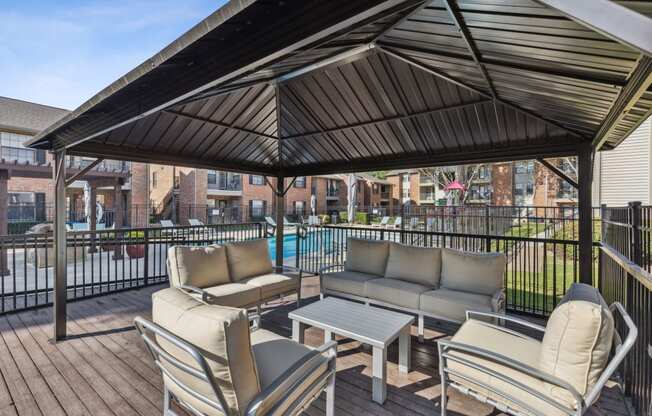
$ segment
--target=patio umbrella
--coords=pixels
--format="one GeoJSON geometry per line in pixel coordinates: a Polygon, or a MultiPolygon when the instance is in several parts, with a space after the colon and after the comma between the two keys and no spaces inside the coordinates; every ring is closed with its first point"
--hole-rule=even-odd
{"type": "Polygon", "coordinates": [[[355,203],[357,196],[357,177],[353,174],[348,175],[348,211],[347,209],[348,220],[351,224],[353,222],[355,215],[355,203]]]}
{"type": "Polygon", "coordinates": [[[455,180],[450,183],[443,189],[446,191],[452,191],[454,190],[465,191],[465,186],[458,181],[456,180],[455,180]]]}
{"type": "Polygon", "coordinates": [[[91,207],[90,209],[91,197],[91,189],[89,183],[86,181],[84,185],[83,191],[84,205],[84,213],[87,223],[90,223],[91,207]]]}
{"type": "Polygon", "coordinates": [[[316,195],[312,194],[310,198],[310,204],[311,212],[313,216],[316,215],[316,195]]]}

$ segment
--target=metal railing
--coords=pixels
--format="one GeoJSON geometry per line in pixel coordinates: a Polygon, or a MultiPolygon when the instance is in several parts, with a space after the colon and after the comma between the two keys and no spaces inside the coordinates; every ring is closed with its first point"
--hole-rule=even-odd
{"type": "MultiPolygon", "coordinates": [[[[68,299],[79,299],[162,282],[167,280],[166,260],[168,247],[179,244],[190,245],[203,245],[265,237],[262,223],[244,223],[238,224],[176,227],[170,228],[138,228],[117,230],[75,231],[67,232],[67,277],[68,299]]],[[[54,254],[52,233],[42,234],[31,234],[0,237],[0,313],[48,305],[52,304],[54,254]]]]}

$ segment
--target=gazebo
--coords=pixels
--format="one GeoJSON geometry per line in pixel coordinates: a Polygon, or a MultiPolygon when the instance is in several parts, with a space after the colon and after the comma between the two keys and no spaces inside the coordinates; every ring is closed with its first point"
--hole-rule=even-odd
{"type": "MultiPolygon", "coordinates": [[[[55,339],[66,337],[65,155],[77,155],[254,173],[276,178],[277,223],[283,224],[285,178],[308,175],[524,159],[577,155],[579,166],[579,252],[581,281],[592,281],[591,179],[594,151],[614,148],[652,112],[652,10],[646,2],[617,3],[609,0],[507,0],[490,4],[477,0],[424,0],[231,1],[172,43],[38,135],[30,146],[55,153],[56,205],[55,339]]],[[[277,263],[283,260],[283,227],[277,227],[277,263]]]]}

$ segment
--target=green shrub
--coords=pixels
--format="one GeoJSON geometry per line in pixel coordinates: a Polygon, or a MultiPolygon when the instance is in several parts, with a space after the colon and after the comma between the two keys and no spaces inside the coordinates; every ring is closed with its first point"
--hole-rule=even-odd
{"type": "Polygon", "coordinates": [[[339,221],[337,222],[348,222],[348,213],[345,211],[340,211],[338,214],[339,221]]]}
{"type": "Polygon", "coordinates": [[[368,213],[364,212],[356,212],[355,218],[355,222],[359,224],[365,224],[365,225],[369,224],[369,217],[368,213]]]}
{"type": "Polygon", "coordinates": [[[321,225],[322,224],[330,224],[330,216],[325,214],[321,214],[323,215],[319,215],[321,225]]]}

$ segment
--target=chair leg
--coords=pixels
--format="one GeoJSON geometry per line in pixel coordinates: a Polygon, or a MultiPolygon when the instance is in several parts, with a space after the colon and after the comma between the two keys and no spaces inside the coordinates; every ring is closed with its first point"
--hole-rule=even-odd
{"type": "Polygon", "coordinates": [[[171,395],[168,389],[164,385],[164,393],[163,412],[163,416],[178,416],[175,412],[171,410],[171,395]]]}
{"type": "Polygon", "coordinates": [[[418,315],[418,339],[420,343],[423,343],[424,341],[424,315],[418,315]]]}
{"type": "Polygon", "coordinates": [[[258,316],[262,316],[262,311],[261,306],[259,303],[256,307],[256,312],[258,316]]]}
{"type": "Polygon", "coordinates": [[[441,397],[440,401],[441,411],[441,416],[446,416],[447,414],[446,405],[447,407],[447,389],[445,377],[443,374],[440,376],[441,380],[441,397]]]}
{"type": "Polygon", "coordinates": [[[299,308],[301,303],[301,288],[299,288],[297,292],[297,299],[296,304],[297,308],[299,308]]]}
{"type": "Polygon", "coordinates": [[[325,412],[326,416],[335,416],[335,374],[332,374],[329,378],[327,386],[325,390],[326,394],[326,405],[325,412]]]}

